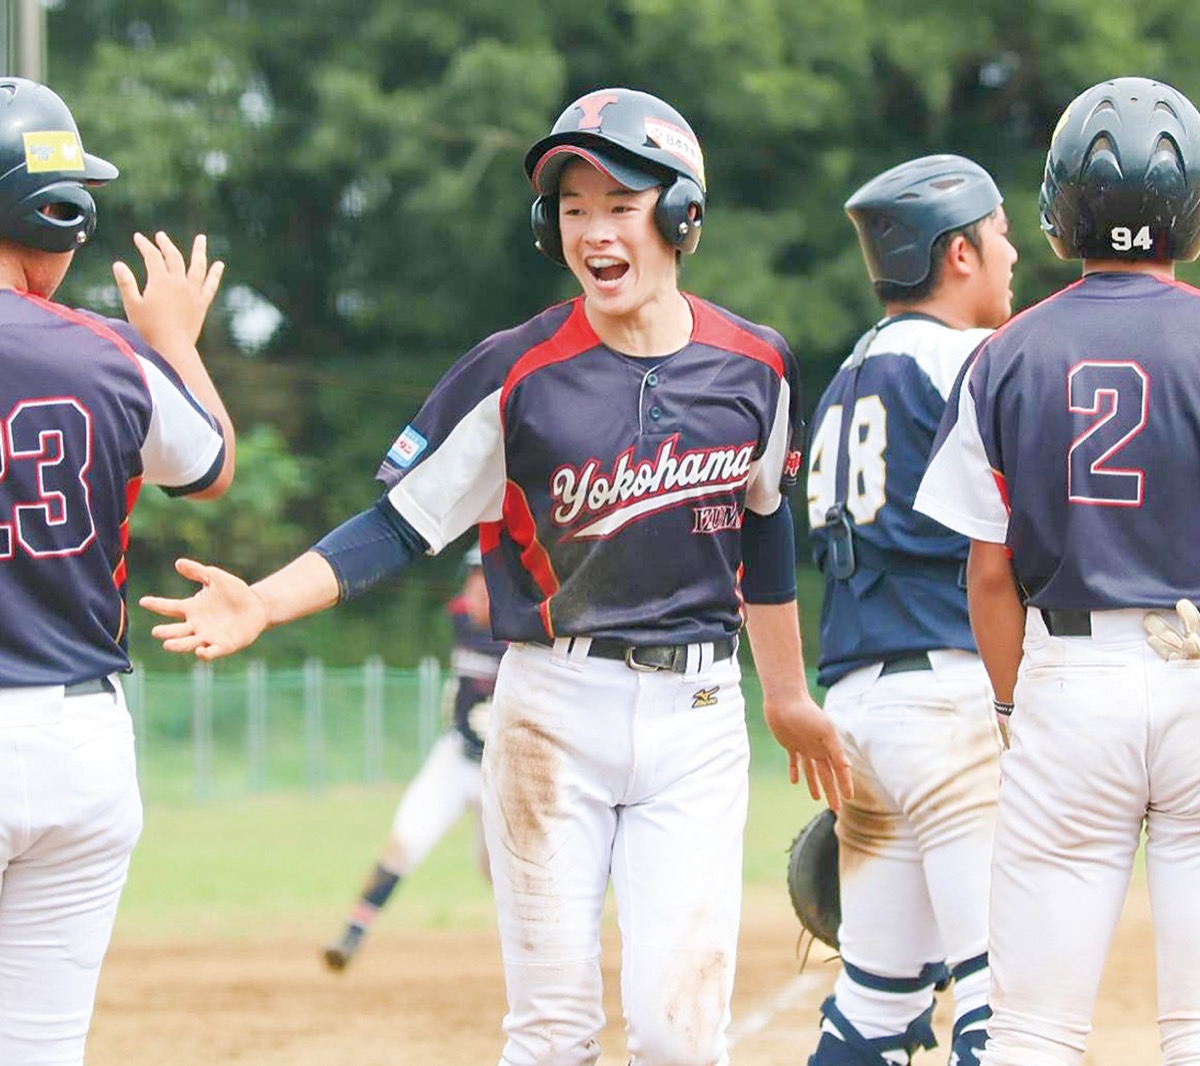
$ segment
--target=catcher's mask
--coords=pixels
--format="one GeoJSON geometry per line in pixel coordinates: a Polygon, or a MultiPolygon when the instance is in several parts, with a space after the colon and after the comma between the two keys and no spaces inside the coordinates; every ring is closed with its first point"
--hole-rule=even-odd
{"type": "Polygon", "coordinates": [[[20,77],[0,77],[0,237],[43,251],[65,252],[83,245],[91,236],[96,226],[96,207],[87,187],[103,185],[119,175],[116,167],[104,160],[84,152],[76,124],[66,104],[48,87],[20,77]]]}
{"type": "Polygon", "coordinates": [[[662,186],[654,215],[657,229],[669,245],[688,255],[694,252],[699,244],[706,200],[703,155],[697,138],[688,123],[672,106],[649,94],[624,87],[594,91],[570,104],[555,123],[550,134],[533,145],[525,156],[525,170],[538,195],[531,207],[531,224],[537,248],[552,261],[565,266],[558,216],[558,185],[562,170],[573,159],[582,158],[626,188],[636,191],[662,186]]]}
{"type": "Polygon", "coordinates": [[[966,226],[991,214],[1002,202],[1002,197],[991,176],[981,166],[959,155],[942,154],[923,157],[893,167],[861,186],[846,202],[843,208],[855,227],[871,281],[914,287],[924,281],[932,269],[931,252],[936,239],[943,234],[966,226]]]}
{"type": "Polygon", "coordinates": [[[1193,260],[1200,254],[1200,114],[1189,99],[1169,85],[1143,78],[1125,77],[1097,84],[1079,95],[1062,114],[1052,137],[1039,199],[1042,230],[1059,258],[1193,260]]]}

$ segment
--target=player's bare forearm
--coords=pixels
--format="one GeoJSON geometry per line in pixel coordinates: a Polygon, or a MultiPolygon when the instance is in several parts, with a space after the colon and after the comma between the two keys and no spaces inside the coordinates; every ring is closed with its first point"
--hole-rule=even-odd
{"type": "Polygon", "coordinates": [[[219,393],[211,379],[196,346],[208,310],[217,293],[224,270],[223,262],[208,263],[206,237],[202,234],[195,236],[188,261],[166,234],[160,231],[152,241],[139,233],[133,236],[146,268],[146,284],[141,290],[132,271],[124,262],[113,263],[113,274],[129,321],[152,347],[168,362],[199,403],[219,421],[225,442],[225,459],[220,473],[206,488],[191,495],[197,499],[217,498],[225,493],[234,476],[236,441],[235,430],[219,393]]]}
{"type": "Polygon", "coordinates": [[[802,769],[812,797],[818,800],[823,792],[832,809],[839,810],[842,797],[851,795],[853,791],[850,765],[833,723],[815,701],[808,688],[804,665],[798,613],[795,601],[784,604],[746,604],[746,627],[756,668],[762,688],[764,718],[774,737],[789,754],[789,776],[797,784],[802,769]]]}
{"type": "Polygon", "coordinates": [[[335,605],[340,597],[336,575],[326,559],[314,552],[308,552],[252,586],[227,571],[186,559],[177,560],[176,569],[181,575],[202,585],[194,595],[185,599],[145,596],[138,602],[148,610],[180,621],[156,625],[151,632],[162,643],[164,650],[210,660],[235,653],[254,643],[266,629],[282,625],[335,605]]]}
{"type": "Polygon", "coordinates": [[[1003,545],[972,540],[967,569],[968,601],[972,630],[996,697],[1000,701],[1011,702],[1021,658],[1025,623],[1025,613],[1007,552],[1003,545]]]}

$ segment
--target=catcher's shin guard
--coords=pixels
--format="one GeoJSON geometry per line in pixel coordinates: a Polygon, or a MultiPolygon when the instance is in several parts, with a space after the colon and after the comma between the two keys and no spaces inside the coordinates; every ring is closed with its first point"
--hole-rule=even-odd
{"type": "Polygon", "coordinates": [[[984,1006],[966,1013],[955,1022],[953,1033],[952,1048],[948,1066],[979,1066],[981,1055],[985,1047],[987,1038],[986,1027],[979,1027],[977,1023],[985,1022],[992,1014],[989,1007],[984,1006]],[[977,1026],[969,1029],[968,1026],[977,1026]]]}
{"type": "Polygon", "coordinates": [[[930,1023],[933,1011],[933,1005],[912,1021],[903,1033],[868,1039],[862,1036],[837,1007],[834,996],[829,996],[821,1006],[821,1015],[837,1030],[837,1034],[823,1032],[815,1052],[808,1060],[808,1066],[895,1066],[894,1062],[884,1057],[886,1052],[901,1051],[906,1055],[904,1062],[911,1062],[911,1055],[919,1048],[927,1049],[935,1047],[937,1042],[930,1023]]]}

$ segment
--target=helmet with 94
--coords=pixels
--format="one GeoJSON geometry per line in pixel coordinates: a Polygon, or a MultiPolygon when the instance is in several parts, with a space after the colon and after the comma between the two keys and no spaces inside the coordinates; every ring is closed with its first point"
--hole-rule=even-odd
{"type": "Polygon", "coordinates": [[[1055,252],[1062,258],[1178,260],[1192,260],[1200,253],[1200,114],[1188,98],[1169,85],[1144,78],[1124,77],[1096,84],[1078,96],[1063,113],[1052,136],[1040,196],[1041,226],[1055,252]]]}

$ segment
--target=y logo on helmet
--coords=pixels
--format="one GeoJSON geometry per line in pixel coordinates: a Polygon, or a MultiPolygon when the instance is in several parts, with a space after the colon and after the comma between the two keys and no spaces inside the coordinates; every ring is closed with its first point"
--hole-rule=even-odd
{"type": "Polygon", "coordinates": [[[602,112],[604,108],[619,101],[619,97],[615,94],[609,93],[594,93],[579,100],[576,105],[582,113],[577,126],[578,130],[592,130],[599,129],[602,124],[602,112]]]}
{"type": "Polygon", "coordinates": [[[27,173],[56,172],[83,172],[85,168],[82,149],[77,135],[72,131],[39,131],[23,133],[27,173]]]}
{"type": "Polygon", "coordinates": [[[654,117],[647,117],[644,121],[644,127],[647,138],[661,149],[678,158],[692,171],[697,175],[702,189],[706,188],[705,170],[702,152],[698,141],[691,132],[681,127],[654,117]]]}

